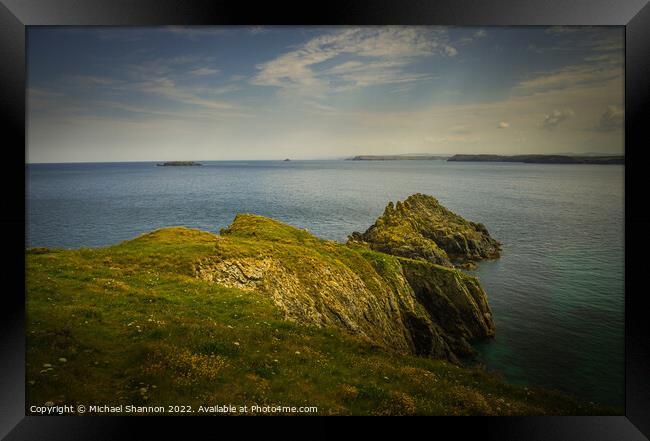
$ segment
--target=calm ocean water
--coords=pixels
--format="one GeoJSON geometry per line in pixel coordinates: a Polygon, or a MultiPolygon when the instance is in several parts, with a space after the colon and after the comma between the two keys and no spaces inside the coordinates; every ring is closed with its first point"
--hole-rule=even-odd
{"type": "Polygon", "coordinates": [[[468,219],[485,223],[492,236],[503,243],[503,256],[497,261],[481,263],[475,272],[488,293],[498,330],[495,340],[478,345],[481,360],[489,369],[499,371],[510,381],[559,389],[593,401],[623,407],[624,391],[624,166],[455,163],[440,161],[396,161],[376,162],[354,161],[251,161],[247,162],[205,162],[203,167],[156,167],[154,163],[130,163],[31,165],[27,166],[27,246],[70,247],[94,247],[116,243],[160,227],[182,225],[215,232],[230,224],[237,212],[259,213],[311,231],[320,237],[342,241],[353,231],[364,231],[381,214],[387,202],[401,200],[416,191],[433,195],[444,205],[468,219]]]}

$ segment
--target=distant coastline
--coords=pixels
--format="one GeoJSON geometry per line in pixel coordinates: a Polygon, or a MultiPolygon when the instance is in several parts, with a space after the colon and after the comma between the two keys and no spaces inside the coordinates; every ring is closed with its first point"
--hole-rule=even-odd
{"type": "Polygon", "coordinates": [[[458,154],[449,158],[448,161],[455,162],[507,162],[528,163],[551,164],[602,164],[606,165],[615,164],[624,164],[624,155],[594,156],[580,156],[558,155],[501,155],[479,154],[474,155],[462,154],[458,154]]]}
{"type": "Polygon", "coordinates": [[[159,163],[158,162],[157,166],[200,166],[203,164],[192,161],[167,161],[169,162],[159,163]]]}
{"type": "Polygon", "coordinates": [[[452,162],[505,162],[528,163],[551,164],[602,164],[606,165],[615,164],[624,164],[625,160],[624,155],[579,155],[545,154],[507,155],[485,154],[466,154],[446,155],[408,154],[406,155],[360,155],[345,159],[347,160],[358,161],[383,161],[406,160],[444,160],[452,162]]]}
{"type": "Polygon", "coordinates": [[[359,155],[351,158],[347,158],[347,160],[360,161],[374,161],[397,160],[446,160],[451,156],[447,155],[359,155]]]}

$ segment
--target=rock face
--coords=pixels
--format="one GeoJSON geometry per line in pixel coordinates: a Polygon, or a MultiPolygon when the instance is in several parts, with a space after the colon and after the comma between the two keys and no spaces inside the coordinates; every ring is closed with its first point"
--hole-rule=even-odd
{"type": "Polygon", "coordinates": [[[480,285],[477,279],[457,270],[451,270],[422,261],[400,259],[405,276],[416,298],[424,307],[432,323],[436,324],[443,330],[448,345],[454,353],[463,356],[469,356],[474,352],[468,342],[495,336],[495,326],[485,292],[480,285]]]}
{"type": "Polygon", "coordinates": [[[349,238],[350,242],[367,244],[371,249],[389,254],[416,259],[423,259],[432,263],[449,266],[453,265],[464,266],[470,265],[475,261],[496,258],[500,256],[500,243],[491,238],[484,225],[468,221],[442,206],[435,198],[418,193],[408,197],[404,202],[389,203],[381,217],[364,233],[355,232],[349,238]]]}
{"type": "Polygon", "coordinates": [[[428,261],[403,258],[378,252],[355,242],[344,244],[319,239],[307,232],[264,217],[242,213],[216,238],[214,253],[194,262],[194,275],[214,283],[243,290],[253,290],[268,294],[287,319],[315,326],[335,326],[367,339],[377,345],[400,353],[411,353],[458,362],[458,358],[473,354],[470,341],[494,335],[494,326],[486,295],[476,279],[455,269],[434,264],[428,261]]]}

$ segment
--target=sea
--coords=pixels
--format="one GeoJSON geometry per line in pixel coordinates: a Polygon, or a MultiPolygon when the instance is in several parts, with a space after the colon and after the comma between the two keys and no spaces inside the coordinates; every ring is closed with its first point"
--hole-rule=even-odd
{"type": "Polygon", "coordinates": [[[624,405],[624,165],[571,165],[450,162],[439,160],[358,161],[345,160],[297,161],[204,161],[200,167],[158,167],[155,162],[49,164],[26,164],[26,247],[104,247],[159,228],[179,225],[215,232],[229,225],[237,213],[257,213],[307,230],[320,237],[343,242],[352,231],[363,231],[373,224],[388,202],[402,200],[416,192],[435,196],[444,206],[472,221],[484,223],[493,237],[502,243],[502,256],[498,260],[483,262],[471,273],[479,278],[488,295],[497,329],[495,339],[476,344],[479,363],[513,383],[556,389],[593,402],[622,409],[624,405]]]}

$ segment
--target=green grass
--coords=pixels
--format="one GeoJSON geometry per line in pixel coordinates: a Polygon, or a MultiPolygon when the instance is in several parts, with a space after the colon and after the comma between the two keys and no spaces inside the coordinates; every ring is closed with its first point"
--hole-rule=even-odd
{"type": "MultiPolygon", "coordinates": [[[[194,277],[194,263],[213,254],[220,241],[229,240],[206,232],[181,228],[159,230],[114,246],[100,249],[56,250],[39,249],[27,251],[27,408],[50,401],[56,404],[91,404],[178,405],[247,404],[317,406],[320,414],[527,415],[550,414],[599,414],[616,412],[580,402],[561,393],[512,386],[480,369],[461,368],[442,361],[395,354],[334,328],[308,326],[286,321],[266,294],[220,286],[194,277]]],[[[277,235],[270,234],[257,247],[289,247],[292,240],[311,241],[313,236],[284,237],[287,232],[278,227],[277,235]]],[[[253,238],[242,232],[230,231],[244,255],[251,252],[253,238]]],[[[388,271],[395,259],[368,251],[374,266],[388,271]]],[[[332,248],[339,258],[358,259],[358,254],[351,249],[332,248]]],[[[232,245],[230,251],[235,254],[238,248],[232,245]]]]}

